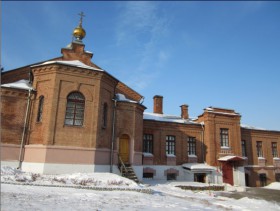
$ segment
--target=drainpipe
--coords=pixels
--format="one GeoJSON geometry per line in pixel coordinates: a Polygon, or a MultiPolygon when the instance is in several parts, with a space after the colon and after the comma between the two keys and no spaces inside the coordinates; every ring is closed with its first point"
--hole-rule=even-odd
{"type": "Polygon", "coordinates": [[[205,150],[204,143],[204,126],[205,125],[201,124],[202,130],[202,159],[204,164],[205,162],[205,151],[204,148],[205,150]]]}
{"type": "Polygon", "coordinates": [[[24,140],[25,140],[26,131],[27,127],[27,123],[29,115],[30,105],[31,95],[32,89],[30,88],[29,90],[27,102],[27,106],[25,116],[24,126],[21,140],[20,152],[19,157],[19,164],[18,169],[21,169],[23,160],[22,161],[23,149],[25,144],[24,140]]]}
{"type": "Polygon", "coordinates": [[[111,144],[110,159],[110,173],[113,173],[113,169],[114,155],[114,147],[115,131],[115,117],[117,101],[115,97],[114,99],[111,99],[114,101],[113,112],[112,128],[112,135],[111,144]]]}

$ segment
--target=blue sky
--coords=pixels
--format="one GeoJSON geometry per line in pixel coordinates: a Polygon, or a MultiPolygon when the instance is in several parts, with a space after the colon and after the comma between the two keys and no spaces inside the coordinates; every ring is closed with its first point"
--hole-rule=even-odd
{"type": "Polygon", "coordinates": [[[106,2],[80,1],[46,2],[42,1],[20,2],[2,1],[1,65],[8,70],[56,57],[61,56],[60,49],[71,42],[73,29],[78,25],[79,19],[78,13],[82,11],[86,14],[83,24],[87,34],[84,40],[86,49],[94,53],[92,61],[137,91],[145,97],[144,105],[148,107],[146,112],[152,112],[153,95],[162,95],[164,99],[164,113],[169,114],[180,115],[180,105],[189,104],[189,114],[193,117],[200,115],[206,107],[210,106],[234,109],[242,115],[242,123],[253,126],[280,131],[280,2],[251,1],[245,2],[210,2],[206,1],[200,2],[182,1],[178,2],[166,1],[162,2],[158,1],[139,2],[119,1],[106,2]]]}

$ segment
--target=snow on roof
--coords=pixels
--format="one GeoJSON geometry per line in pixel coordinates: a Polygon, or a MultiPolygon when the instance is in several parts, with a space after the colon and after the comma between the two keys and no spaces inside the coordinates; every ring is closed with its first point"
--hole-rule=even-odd
{"type": "Polygon", "coordinates": [[[184,163],[186,164],[182,164],[182,167],[189,170],[194,171],[212,171],[216,170],[216,168],[208,165],[205,163],[184,163]]]}
{"type": "Polygon", "coordinates": [[[222,108],[214,107],[210,106],[212,107],[208,107],[204,109],[206,112],[218,114],[231,115],[236,116],[240,116],[240,114],[235,112],[233,109],[222,108]]]}
{"type": "Polygon", "coordinates": [[[240,116],[240,114],[238,113],[234,113],[224,112],[220,112],[211,110],[207,110],[207,112],[212,113],[218,114],[222,114],[236,116],[240,116]]]}
{"type": "Polygon", "coordinates": [[[124,94],[117,93],[116,96],[116,100],[118,101],[129,102],[133,103],[137,103],[139,102],[131,100],[127,98],[126,98],[124,94]]]}
{"type": "Polygon", "coordinates": [[[238,156],[226,156],[219,158],[218,161],[228,161],[233,160],[235,161],[238,160],[236,161],[240,160],[244,160],[242,157],[238,156]]]}
{"type": "Polygon", "coordinates": [[[200,124],[193,121],[193,118],[188,119],[184,119],[179,116],[172,115],[168,115],[162,114],[152,113],[144,112],[144,120],[151,120],[167,122],[181,123],[186,124],[200,124]]]}
{"type": "Polygon", "coordinates": [[[13,88],[18,89],[29,90],[33,90],[33,88],[29,82],[28,80],[23,79],[18,81],[14,82],[0,85],[2,86],[1,87],[13,88]]]}
{"type": "Polygon", "coordinates": [[[206,107],[208,108],[205,108],[205,110],[210,111],[214,111],[214,109],[210,107],[206,107]]]}
{"type": "Polygon", "coordinates": [[[241,124],[241,127],[247,129],[261,130],[266,130],[266,129],[252,126],[247,125],[243,124],[241,124]]]}
{"type": "Polygon", "coordinates": [[[104,71],[104,70],[97,68],[92,67],[85,64],[78,60],[75,60],[71,61],[49,61],[36,65],[31,66],[31,67],[35,67],[49,64],[61,64],[77,67],[86,69],[90,69],[100,71],[104,71]]]}

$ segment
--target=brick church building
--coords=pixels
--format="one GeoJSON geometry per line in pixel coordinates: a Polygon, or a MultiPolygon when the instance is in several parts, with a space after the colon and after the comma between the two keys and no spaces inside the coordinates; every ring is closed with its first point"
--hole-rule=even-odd
{"type": "Polygon", "coordinates": [[[188,105],[181,105],[181,116],[166,115],[163,111],[163,97],[155,94],[153,113],[145,112],[146,107],[142,104],[143,96],[92,62],[93,53],[86,51],[82,40],[85,36],[81,18],[80,22],[73,32],[75,39],[66,47],[61,49],[62,56],[1,73],[1,164],[14,166],[26,171],[49,174],[84,172],[112,172],[120,175],[127,166],[131,167],[140,181],[146,178],[152,179],[224,183],[241,186],[263,186],[276,181],[280,182],[280,131],[273,131],[240,125],[241,115],[232,109],[211,107],[205,108],[203,113],[195,119],[188,117],[188,105]]]}

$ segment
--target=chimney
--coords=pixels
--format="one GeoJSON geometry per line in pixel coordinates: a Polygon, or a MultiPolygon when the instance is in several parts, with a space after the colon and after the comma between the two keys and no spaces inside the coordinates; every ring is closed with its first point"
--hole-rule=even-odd
{"type": "Polygon", "coordinates": [[[180,106],[181,108],[181,118],[186,119],[190,118],[189,117],[188,110],[188,105],[186,104],[184,104],[180,106]]]}
{"type": "Polygon", "coordinates": [[[159,114],[163,114],[163,96],[157,95],[156,95],[153,97],[154,101],[154,105],[153,112],[159,114]]]}

